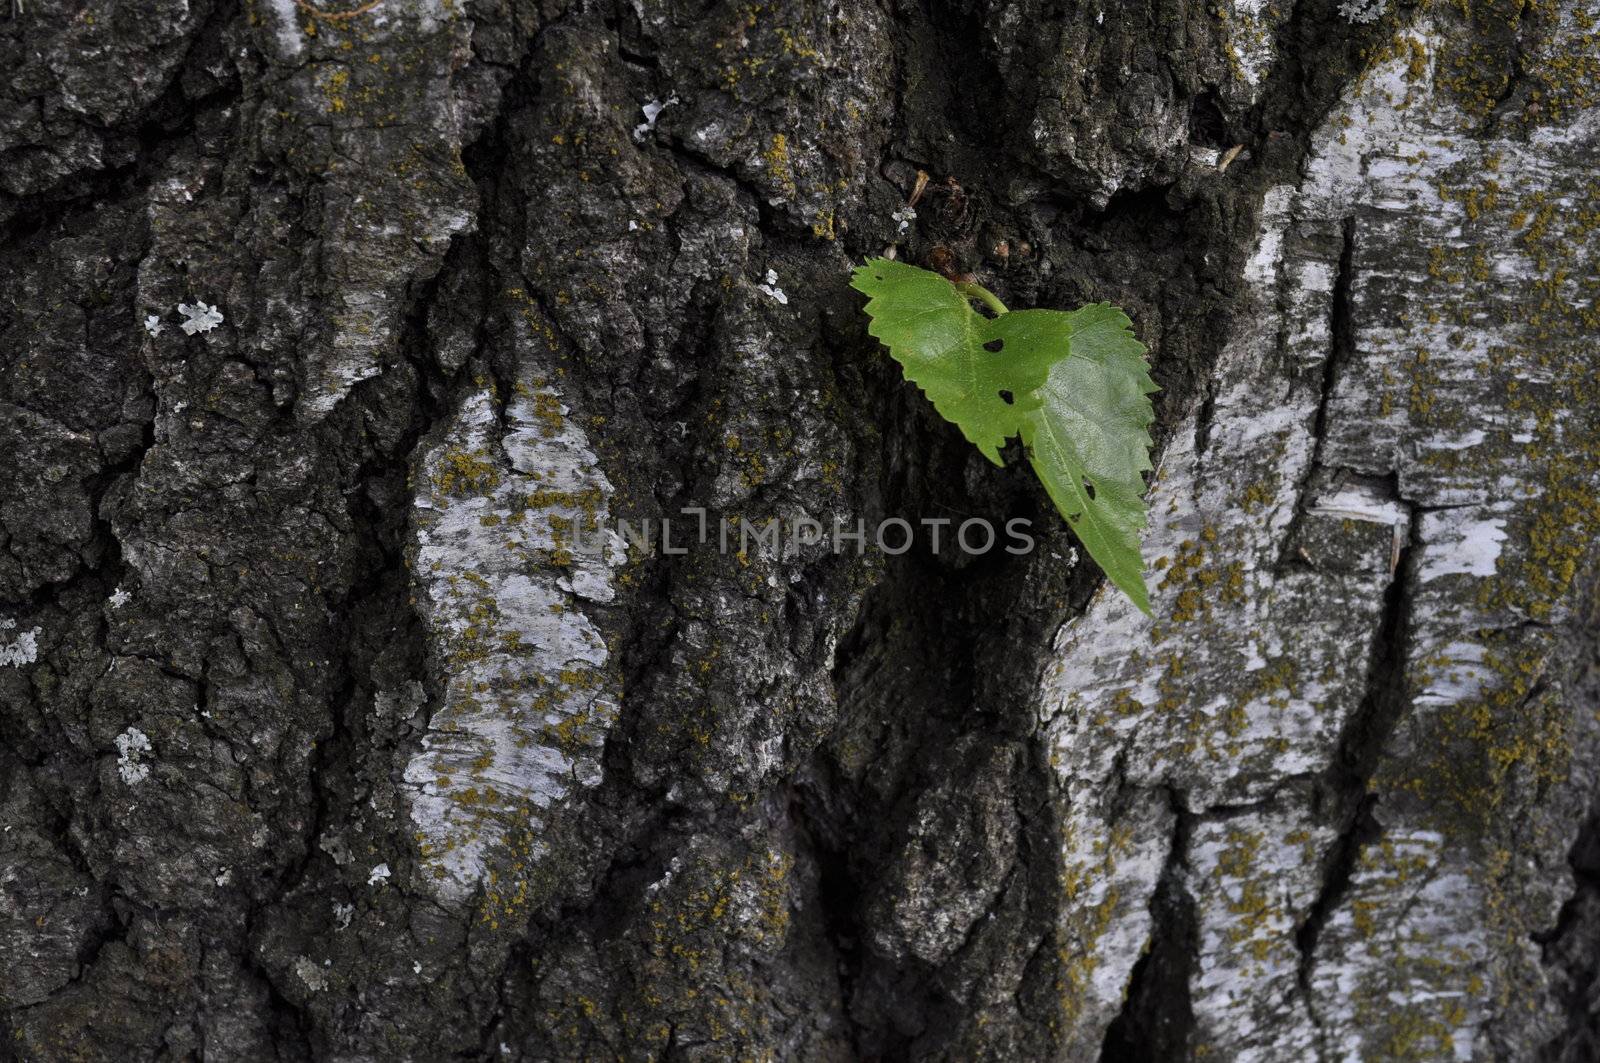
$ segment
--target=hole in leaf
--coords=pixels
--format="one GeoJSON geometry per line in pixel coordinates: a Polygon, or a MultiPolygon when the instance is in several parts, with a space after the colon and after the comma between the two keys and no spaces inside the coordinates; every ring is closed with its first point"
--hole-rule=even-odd
{"type": "Polygon", "coordinates": [[[1014,404],[1015,399],[1013,393],[1008,390],[1002,390],[998,392],[1001,400],[1008,405],[1014,404]]]}
{"type": "Polygon", "coordinates": [[[1092,501],[1096,496],[1096,492],[1094,484],[1085,480],[1084,484],[1086,496],[1092,501]]]}
{"type": "Polygon", "coordinates": [[[982,345],[984,350],[994,353],[998,353],[1003,349],[1004,343],[1003,339],[995,339],[982,345]]]}

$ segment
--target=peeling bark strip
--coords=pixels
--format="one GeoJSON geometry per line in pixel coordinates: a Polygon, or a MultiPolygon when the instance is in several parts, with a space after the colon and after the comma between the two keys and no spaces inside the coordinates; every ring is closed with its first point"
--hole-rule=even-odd
{"type": "Polygon", "coordinates": [[[0,4],[0,1039],[17,1060],[859,1059],[1591,1060],[1600,1037],[1591,1002],[1600,967],[1594,542],[1600,538],[1595,19],[1592,0],[1221,2],[638,3],[631,0],[157,0],[136,4],[0,4]],[[996,470],[926,408],[868,336],[848,270],[884,252],[972,272],[1011,305],[1128,307],[1162,388],[1151,544],[1160,609],[1153,625],[1105,594],[1018,457],[996,470]],[[627,553],[596,530],[697,505],[734,520],[1031,519],[1039,544],[1029,556],[772,550],[627,553]]]}
{"type": "MultiPolygon", "coordinates": [[[[1594,708],[1565,690],[1574,668],[1557,634],[1570,623],[1574,576],[1593,560],[1600,467],[1594,408],[1599,193],[1592,179],[1597,113],[1566,103],[1523,116],[1464,94],[1459,71],[1480,46],[1475,25],[1438,11],[1407,26],[1316,132],[1303,180],[1267,192],[1261,234],[1246,273],[1255,295],[1220,363],[1202,454],[1180,427],[1156,477],[1148,552],[1161,574],[1153,624],[1106,592],[1065,629],[1043,693],[1070,823],[1102,841],[1113,900],[1083,902],[1081,844],[1066,845],[1064,931],[1079,960],[1108,981],[1125,975],[1149,927],[1158,866],[1115,859],[1117,836],[1147,836],[1137,795],[1181,789],[1198,817],[1187,876],[1201,925],[1189,1052],[1219,1059],[1528,1059],[1560,1029],[1535,939],[1573,885],[1564,860],[1592,794],[1582,764],[1597,751],[1594,708]]],[[[1528,54],[1535,77],[1558,79],[1572,62],[1592,62],[1594,10],[1548,11],[1528,54]]],[[[1100,989],[1067,1012],[1088,1046],[1118,1007],[1121,995],[1100,989]]]]}

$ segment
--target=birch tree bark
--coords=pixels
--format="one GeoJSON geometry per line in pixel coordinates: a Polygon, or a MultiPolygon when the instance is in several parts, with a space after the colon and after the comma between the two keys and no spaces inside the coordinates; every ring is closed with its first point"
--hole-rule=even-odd
{"type": "Polygon", "coordinates": [[[1589,1060],[1600,1054],[1595,543],[1599,526],[1600,9],[1589,0],[1371,0],[669,4],[652,0],[16,1],[0,30],[0,846],[0,1059],[488,1059],[1589,1060]],[[1110,300],[1129,310],[1161,387],[1148,542],[1153,618],[1106,590],[1014,450],[996,470],[939,419],[867,335],[848,269],[890,248],[902,260],[974,274],[1016,308],[1110,300]],[[683,512],[833,524],[1031,519],[1036,548],[1023,555],[805,544],[631,543],[615,530],[683,512]]]}

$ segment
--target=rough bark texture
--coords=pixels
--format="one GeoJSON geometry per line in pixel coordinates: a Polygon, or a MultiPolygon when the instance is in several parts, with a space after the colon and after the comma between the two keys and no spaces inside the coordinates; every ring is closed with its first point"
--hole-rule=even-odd
{"type": "Polygon", "coordinates": [[[1594,543],[1600,530],[1599,9],[1590,1],[1219,0],[720,3],[397,0],[340,8],[314,0],[15,0],[0,37],[0,563],[0,1059],[501,1059],[1592,1060],[1600,1050],[1600,688],[1594,543]],[[1161,385],[1150,537],[1155,618],[1104,589],[1018,458],[997,471],[934,414],[866,335],[848,267],[884,249],[973,271],[1015,307],[1111,300],[1129,309],[1161,385]],[[594,531],[694,506],[748,519],[1033,518],[1039,547],[1027,556],[796,550],[649,552],[594,531]],[[186,335],[177,305],[215,304],[221,327],[186,335]]]}

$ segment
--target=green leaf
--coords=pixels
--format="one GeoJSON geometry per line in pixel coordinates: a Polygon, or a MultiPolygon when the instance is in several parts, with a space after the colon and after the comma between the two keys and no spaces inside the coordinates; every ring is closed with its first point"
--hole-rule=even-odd
{"type": "Polygon", "coordinates": [[[1106,303],[1071,311],[1023,310],[986,317],[973,309],[969,298],[940,275],[898,262],[874,258],[855,271],[851,285],[869,296],[870,333],[885,343],[910,380],[923,389],[938,410],[997,466],[1004,441],[1019,433],[1028,446],[1030,463],[1086,551],[1142,611],[1150,612],[1138,545],[1146,520],[1143,473],[1151,468],[1149,427],[1155,417],[1148,394],[1156,390],[1125,313],[1106,303]]]}
{"type": "Polygon", "coordinates": [[[1002,465],[999,451],[1007,439],[1020,433],[1025,413],[1040,406],[1039,393],[1057,350],[1048,340],[1048,330],[1030,317],[1043,311],[1014,313],[988,319],[974,310],[968,298],[938,274],[891,260],[872,259],[853,273],[852,286],[870,297],[865,310],[872,317],[869,333],[883,342],[902,366],[906,377],[923,390],[942,416],[954,424],[993,464],[1002,465]]]}
{"type": "Polygon", "coordinates": [[[1084,547],[1110,578],[1145,614],[1150,612],[1148,593],[1141,573],[1140,534],[1146,523],[1143,473],[1151,468],[1149,426],[1155,420],[1149,394],[1158,389],[1149,376],[1142,345],[1133,337],[1127,315],[1110,304],[1096,304],[1062,315],[1061,341],[1068,354],[1051,367],[1041,394],[1043,404],[1031,413],[1022,428],[1033,468],[1084,547]]]}

